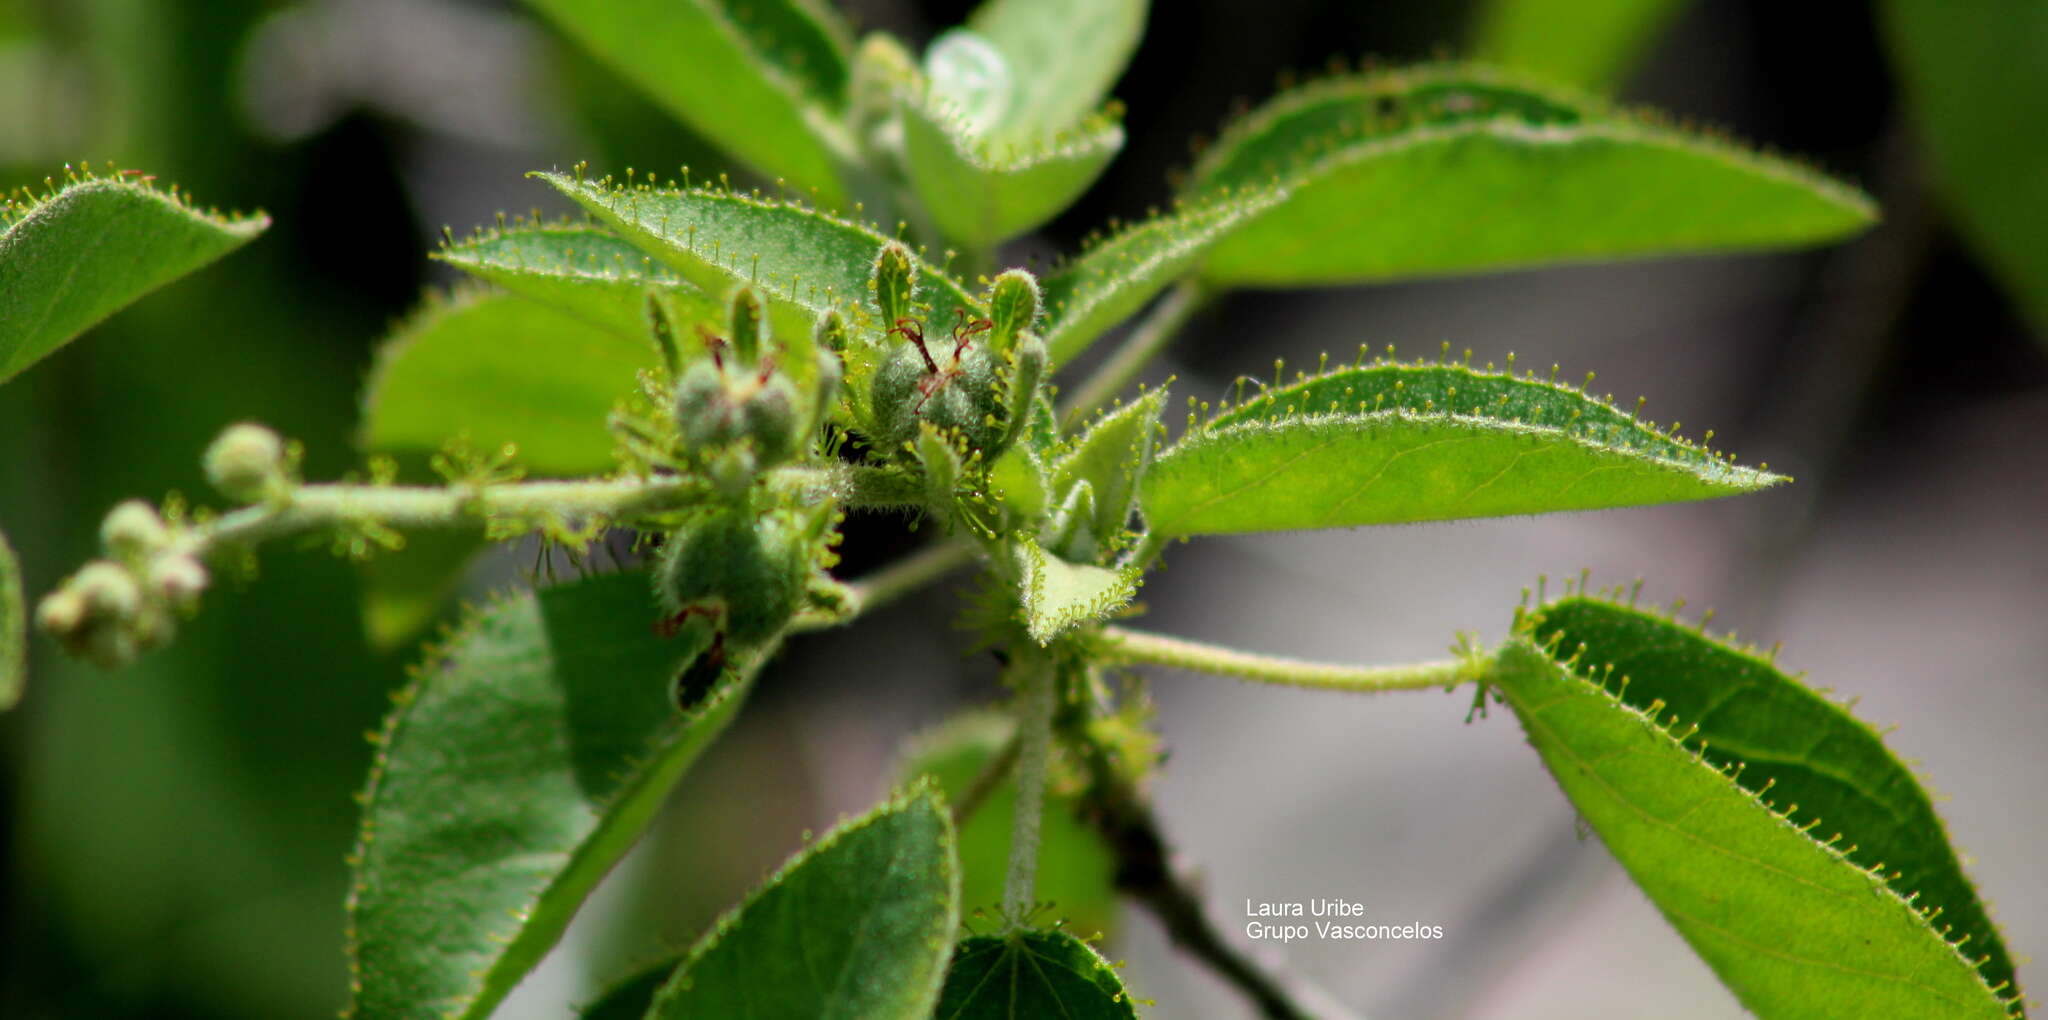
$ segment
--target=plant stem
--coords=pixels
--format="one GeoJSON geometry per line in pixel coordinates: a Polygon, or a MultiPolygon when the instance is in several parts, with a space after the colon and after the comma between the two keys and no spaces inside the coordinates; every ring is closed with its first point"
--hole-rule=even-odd
{"type": "Polygon", "coordinates": [[[1021,744],[1017,734],[1013,734],[986,764],[952,805],[952,820],[956,831],[964,826],[990,795],[1009,777],[1017,762],[1021,744]]]}
{"type": "Polygon", "coordinates": [[[1435,687],[1447,689],[1478,679],[1485,666],[1483,660],[1456,658],[1395,666],[1357,667],[1251,653],[1221,646],[1105,625],[1094,638],[1098,661],[1160,665],[1265,683],[1306,688],[1360,692],[1425,689],[1435,687]]]}
{"type": "Polygon", "coordinates": [[[1059,413],[1060,420],[1069,424],[1107,403],[1142,371],[1193,316],[1210,301],[1214,293],[1190,279],[1178,284],[1161,299],[1106,362],[1065,402],[1059,413]]]}
{"type": "Polygon", "coordinates": [[[975,551],[972,545],[957,541],[947,541],[927,547],[849,586],[853,595],[851,610],[854,614],[864,613],[896,600],[919,588],[936,581],[947,574],[972,561],[975,551]]]}
{"type": "Polygon", "coordinates": [[[1004,888],[1002,913],[1007,931],[1024,928],[1032,908],[1043,801],[1046,787],[1056,690],[1055,673],[1051,662],[1032,652],[1024,652],[1013,659],[1018,698],[1016,782],[1017,788],[1010,857],[1004,888]]]}

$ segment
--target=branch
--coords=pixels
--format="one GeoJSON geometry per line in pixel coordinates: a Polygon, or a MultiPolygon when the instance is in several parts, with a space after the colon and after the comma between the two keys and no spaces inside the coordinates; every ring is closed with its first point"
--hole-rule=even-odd
{"type": "Polygon", "coordinates": [[[1138,663],[1164,666],[1258,682],[1306,688],[1358,692],[1450,688],[1481,678],[1486,660],[1474,655],[1398,666],[1354,667],[1245,652],[1221,646],[1106,625],[1094,636],[1094,652],[1103,663],[1138,663]]]}
{"type": "Polygon", "coordinates": [[[1052,662],[1038,655],[1027,654],[1013,658],[1017,698],[1017,727],[1016,796],[1010,853],[1003,894],[1002,915],[1007,929],[1023,928],[1030,913],[1035,884],[1043,804],[1047,780],[1057,680],[1052,662]]]}

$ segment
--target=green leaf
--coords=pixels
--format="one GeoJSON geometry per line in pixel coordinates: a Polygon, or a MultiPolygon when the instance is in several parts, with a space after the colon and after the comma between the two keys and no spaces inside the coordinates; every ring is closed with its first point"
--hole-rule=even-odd
{"type": "Polygon", "coordinates": [[[645,308],[648,291],[664,292],[691,319],[721,323],[724,313],[714,298],[686,282],[665,264],[606,231],[588,225],[564,224],[519,226],[477,234],[462,242],[446,245],[434,257],[514,293],[552,307],[632,340],[644,341],[650,333],[645,308]]]}
{"type": "Polygon", "coordinates": [[[1633,69],[1658,34],[1683,7],[1684,0],[1490,0],[1480,10],[1473,56],[1482,61],[1527,72],[1544,80],[1604,92],[1610,92],[1633,69]]]}
{"type": "Polygon", "coordinates": [[[641,1020],[647,1015],[655,996],[671,974],[681,964],[681,957],[673,957],[645,966],[612,984],[594,1001],[578,1010],[579,1020],[641,1020]]]}
{"type": "Polygon", "coordinates": [[[844,824],[792,859],[698,943],[680,969],[657,996],[648,1019],[766,1017],[924,1020],[937,998],[959,916],[959,879],[951,823],[934,788],[920,783],[860,818],[844,824]]]}
{"type": "Polygon", "coordinates": [[[638,370],[652,366],[659,358],[645,331],[635,340],[515,295],[470,292],[445,300],[432,300],[382,348],[366,389],[362,445],[373,452],[432,455],[461,435],[486,452],[508,443],[517,445],[517,463],[539,474],[569,476],[603,473],[613,468],[613,441],[605,422],[615,403],[635,390],[638,370]]]}
{"type": "Polygon", "coordinates": [[[2048,6],[2031,2],[1948,3],[1937,0],[1889,0],[1880,6],[1886,37],[1918,128],[1930,150],[1944,198],[1971,242],[2043,337],[2048,337],[2048,234],[2048,134],[2040,129],[2048,120],[2048,62],[2048,6]]]}
{"type": "Polygon", "coordinates": [[[1579,596],[1541,607],[1519,618],[1516,638],[1502,650],[1494,680],[1566,794],[1636,881],[1745,1005],[1762,1017],[1912,1016],[2005,1017],[2014,988],[2012,964],[1948,843],[1927,794],[1872,730],[1760,657],[1662,617],[1579,596]]]}
{"type": "Polygon", "coordinates": [[[79,334],[149,292],[206,265],[257,237],[271,222],[262,214],[227,216],[195,209],[178,190],[159,191],[141,176],[100,177],[67,171],[67,182],[39,199],[24,191],[9,197],[0,211],[0,333],[0,384],[17,374],[79,334]]]}
{"type": "Polygon", "coordinates": [[[1167,395],[1165,388],[1148,391],[1137,400],[1102,414],[1052,466],[1053,491],[1063,496],[1078,482],[1087,482],[1092,490],[1094,517],[1091,528],[1098,542],[1106,548],[1126,530],[1141,482],[1153,460],[1160,417],[1167,395]]]}
{"type": "Polygon", "coordinates": [[[19,702],[25,688],[27,668],[27,615],[19,562],[4,533],[0,531],[0,712],[10,708],[19,702]]]}
{"type": "Polygon", "coordinates": [[[1567,386],[1452,364],[1385,362],[1335,371],[1262,394],[1220,414],[1159,455],[1142,483],[1140,501],[1150,530],[1161,537],[1367,525],[1582,510],[1705,499],[1753,491],[1784,480],[1767,472],[1744,468],[1567,386]]]}
{"type": "Polygon", "coordinates": [[[1184,205],[1174,213],[1131,226],[1107,238],[1094,240],[1082,255],[1042,280],[1044,304],[1052,323],[1044,337],[1053,365],[1065,364],[1103,334],[1140,309],[1147,301],[1192,270],[1211,246],[1281,197],[1271,189],[1250,189],[1238,194],[1184,205]]]}
{"type": "Polygon", "coordinates": [[[1138,588],[1142,572],[1137,567],[1111,568],[1071,563],[1043,550],[1033,538],[1019,535],[1015,541],[1015,553],[1020,574],[1020,601],[1027,632],[1042,646],[1077,626],[1105,618],[1128,604],[1138,588]]]}
{"type": "Polygon", "coordinates": [[[792,186],[813,190],[824,207],[841,207],[847,199],[840,168],[851,162],[852,141],[837,117],[845,106],[850,47],[847,30],[821,7],[795,0],[527,0],[539,11],[689,126],[770,177],[785,177],[792,186]]]}
{"type": "Polygon", "coordinates": [[[971,15],[967,25],[1000,55],[1011,80],[1010,99],[990,128],[989,141],[998,144],[1022,145],[1069,130],[1098,108],[1124,70],[1144,31],[1147,3],[1142,0],[987,0],[971,15]]]}
{"type": "Polygon", "coordinates": [[[1332,284],[1512,268],[1550,263],[1779,247],[1833,241],[1871,225],[1876,212],[1863,194],[1800,166],[1716,138],[1682,132],[1639,114],[1617,113],[1583,99],[1513,85],[1493,73],[1455,65],[1329,79],[1281,95],[1230,129],[1193,172],[1189,195],[1277,183],[1288,195],[1216,244],[1203,271],[1217,284],[1268,286],[1332,284]]]}
{"type": "Polygon", "coordinates": [[[1124,130],[1111,116],[1096,117],[1073,129],[1014,145],[998,145],[984,139],[956,114],[943,111],[943,99],[931,95],[921,99],[907,98],[899,104],[908,174],[918,197],[948,239],[983,249],[1043,224],[1070,204],[1093,183],[1124,143],[1124,130]]]}
{"type": "Polygon", "coordinates": [[[489,545],[480,527],[412,531],[403,535],[404,546],[360,564],[360,596],[365,637],[371,648],[381,653],[394,651],[410,641],[444,612],[471,562],[489,545]]]}
{"type": "MultiPolygon", "coordinates": [[[[854,390],[862,372],[872,368],[875,348],[888,324],[878,322],[867,300],[877,253],[890,239],[870,228],[799,205],[710,188],[664,189],[584,181],[554,173],[535,174],[635,243],[658,255],[707,293],[720,293],[741,282],[757,283],[769,300],[773,330],[780,336],[808,335],[818,315],[835,308],[849,315],[862,342],[849,366],[848,390],[854,390]]],[[[978,302],[951,276],[918,258],[916,262],[917,297],[929,322],[951,326],[959,309],[978,319],[983,317],[978,302]]]]}
{"type": "MultiPolygon", "coordinates": [[[[1061,793],[1055,781],[1042,814],[1035,894],[1066,927],[1091,935],[1112,932],[1117,919],[1117,894],[1113,883],[1116,861],[1100,836],[1077,816],[1077,796],[1061,793]]],[[[899,784],[925,776],[937,783],[956,810],[965,810],[965,799],[986,768],[1008,746],[1015,723],[1007,713],[983,709],[962,715],[912,739],[896,774],[899,784]]],[[[964,916],[994,918],[999,914],[1007,868],[1016,789],[1014,782],[997,782],[958,830],[957,841],[961,871],[961,903],[964,916]]]]}
{"type": "Polygon", "coordinates": [[[1003,935],[963,938],[956,951],[934,1020],[1032,1020],[1043,1017],[1059,1017],[1068,1020],[1133,1020],[1137,1016],[1129,995],[1113,967],[1083,941],[1062,930],[1025,930],[1003,935]]]}
{"type": "Polygon", "coordinates": [[[702,648],[658,637],[648,578],[631,572],[511,597],[473,616],[420,671],[386,724],[368,787],[349,903],[353,1016],[483,1018],[556,941],[585,895],[630,846],[683,772],[732,718],[751,683],[752,663],[687,716],[674,709],[672,688],[679,669],[702,648]]]}

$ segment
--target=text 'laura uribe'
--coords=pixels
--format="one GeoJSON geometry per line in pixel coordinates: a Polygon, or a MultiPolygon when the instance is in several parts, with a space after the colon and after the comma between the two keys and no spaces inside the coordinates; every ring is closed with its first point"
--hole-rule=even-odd
{"type": "Polygon", "coordinates": [[[1308,901],[1245,901],[1246,937],[1256,941],[1291,942],[1313,938],[1331,940],[1439,940],[1445,936],[1441,925],[1416,923],[1402,924],[1354,923],[1346,919],[1363,919],[1365,912],[1364,904],[1353,901],[1316,898],[1308,901]]]}

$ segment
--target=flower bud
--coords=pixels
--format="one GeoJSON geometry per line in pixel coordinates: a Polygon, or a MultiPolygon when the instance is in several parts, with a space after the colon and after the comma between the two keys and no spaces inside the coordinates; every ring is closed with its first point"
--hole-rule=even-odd
{"type": "Polygon", "coordinates": [[[233,499],[254,503],[269,498],[289,485],[286,472],[284,443],[275,431],[249,422],[230,426],[208,448],[204,456],[204,468],[210,482],[223,494],[233,499]]]}
{"type": "Polygon", "coordinates": [[[188,610],[193,607],[209,583],[209,573],[196,557],[182,553],[168,553],[155,557],[150,563],[148,573],[149,584],[176,608],[188,610]]]}
{"type": "Polygon", "coordinates": [[[169,532],[157,510],[149,504],[139,500],[129,500],[118,505],[110,511],[102,523],[101,536],[104,547],[113,556],[123,559],[131,559],[146,555],[164,544],[169,539],[169,532]]]}
{"type": "Polygon", "coordinates": [[[86,565],[66,584],[78,592],[84,600],[90,616],[123,620],[135,617],[141,608],[142,592],[133,575],[120,564],[105,560],[96,560],[86,565]]]}

